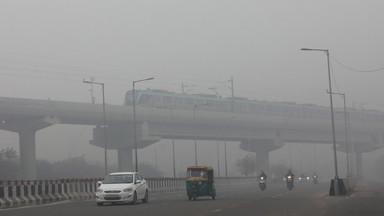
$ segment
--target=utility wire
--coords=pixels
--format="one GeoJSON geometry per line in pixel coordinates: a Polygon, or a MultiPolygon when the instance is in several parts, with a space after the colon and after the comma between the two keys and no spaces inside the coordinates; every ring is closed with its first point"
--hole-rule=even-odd
{"type": "Polygon", "coordinates": [[[331,63],[330,64],[331,72],[335,86],[338,92],[340,92],[339,88],[338,87],[336,78],[334,72],[334,70],[331,63]]]}
{"type": "Polygon", "coordinates": [[[340,65],[345,68],[356,72],[365,73],[376,72],[384,70],[384,67],[379,68],[371,70],[361,70],[350,67],[342,63],[335,58],[331,56],[332,60],[333,60],[340,65]]]}

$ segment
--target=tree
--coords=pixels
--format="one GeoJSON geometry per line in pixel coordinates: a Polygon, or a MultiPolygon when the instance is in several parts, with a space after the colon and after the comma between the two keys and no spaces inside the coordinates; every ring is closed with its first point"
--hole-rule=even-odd
{"type": "MultiPolygon", "coordinates": [[[[278,181],[276,182],[282,181],[283,178],[286,174],[290,168],[287,165],[283,164],[278,164],[274,165],[270,165],[270,174],[269,174],[271,182],[272,181],[278,181]]],[[[292,172],[295,173],[295,171],[292,172]]]]}
{"type": "Polygon", "coordinates": [[[384,171],[382,167],[384,166],[384,156],[382,156],[376,160],[375,167],[375,172],[378,178],[379,177],[380,179],[384,179],[384,171]]]}
{"type": "Polygon", "coordinates": [[[14,180],[19,178],[19,164],[18,157],[16,152],[17,151],[12,148],[5,148],[7,149],[2,149],[0,152],[0,180],[14,180]]]}
{"type": "Polygon", "coordinates": [[[17,155],[16,150],[15,150],[12,148],[7,147],[7,148],[0,151],[1,157],[2,158],[9,161],[13,161],[17,160],[18,156],[17,155]]]}
{"type": "Polygon", "coordinates": [[[39,160],[37,164],[37,175],[39,179],[49,179],[72,178],[99,178],[104,176],[104,168],[98,163],[88,162],[84,157],[84,155],[77,157],[72,157],[62,161],[52,162],[47,161],[43,160],[39,160]]]}
{"type": "Polygon", "coordinates": [[[242,174],[246,176],[251,176],[255,174],[256,172],[256,158],[254,155],[250,156],[247,154],[244,158],[240,159],[237,160],[236,165],[241,174],[242,174]]]}
{"type": "Polygon", "coordinates": [[[153,177],[162,177],[164,176],[162,172],[160,170],[153,166],[149,164],[144,163],[140,163],[139,166],[139,171],[142,175],[144,178],[153,177]]]}

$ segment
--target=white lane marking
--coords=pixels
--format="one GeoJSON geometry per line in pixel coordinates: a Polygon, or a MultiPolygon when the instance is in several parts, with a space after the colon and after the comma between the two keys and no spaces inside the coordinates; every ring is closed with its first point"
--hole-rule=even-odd
{"type": "MultiPolygon", "coordinates": [[[[64,203],[68,203],[71,201],[69,200],[62,200],[64,201],[60,201],[49,203],[48,203],[41,205],[43,204],[30,205],[18,207],[6,208],[4,208],[0,209],[0,211],[10,211],[18,209],[20,209],[35,208],[47,206],[51,206],[60,204],[64,203]]],[[[94,202],[96,201],[93,200],[88,200],[94,202]]]]}
{"type": "Polygon", "coordinates": [[[223,211],[223,209],[217,209],[211,212],[215,213],[223,211]]]}

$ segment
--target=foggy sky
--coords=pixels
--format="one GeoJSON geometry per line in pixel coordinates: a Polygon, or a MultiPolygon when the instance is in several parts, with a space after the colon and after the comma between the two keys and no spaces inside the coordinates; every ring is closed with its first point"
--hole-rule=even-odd
{"type": "MultiPolygon", "coordinates": [[[[187,84],[189,93],[214,93],[207,88],[217,87],[220,95],[224,97],[230,96],[230,91],[223,83],[234,77],[235,95],[254,99],[274,101],[290,101],[323,105],[329,105],[326,54],[319,52],[300,52],[301,47],[330,49],[334,91],[346,93],[348,106],[363,109],[372,108],[383,110],[382,90],[383,70],[372,73],[360,73],[341,66],[336,60],[349,67],[360,70],[371,70],[383,67],[384,29],[384,2],[377,0],[364,1],[356,0],[323,1],[307,0],[276,1],[266,0],[193,0],[188,1],[172,0],[123,0],[119,1],[83,0],[1,0],[0,5],[0,92],[2,97],[12,97],[90,102],[90,87],[81,81],[95,76],[96,81],[105,83],[106,102],[110,104],[122,104],[125,92],[132,88],[132,81],[153,76],[154,80],[137,84],[138,89],[153,88],[181,92],[181,83],[187,84]]],[[[97,104],[101,102],[101,88],[93,86],[97,104]]],[[[342,99],[335,97],[334,102],[336,106],[342,106],[342,99]]],[[[59,141],[65,143],[77,143],[75,136],[72,140],[59,141]]],[[[43,138],[48,139],[39,145],[50,145],[49,138],[43,138]]],[[[38,136],[44,137],[48,132],[40,131],[38,136]]],[[[66,155],[70,155],[72,150],[68,146],[66,155]]],[[[76,127],[77,136],[83,128],[76,127]]],[[[86,142],[84,137],[81,145],[89,146],[86,142]]]]}

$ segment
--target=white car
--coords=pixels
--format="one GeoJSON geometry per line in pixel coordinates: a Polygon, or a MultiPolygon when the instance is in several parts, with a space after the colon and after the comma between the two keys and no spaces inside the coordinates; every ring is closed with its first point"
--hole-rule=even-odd
{"type": "Polygon", "coordinates": [[[96,195],[96,202],[98,206],[102,206],[105,203],[111,203],[113,204],[121,202],[128,202],[134,204],[140,199],[143,203],[147,203],[149,198],[149,190],[147,184],[145,180],[139,173],[135,172],[117,172],[115,173],[111,173],[101,182],[99,182],[100,185],[97,190],[96,195]]]}

